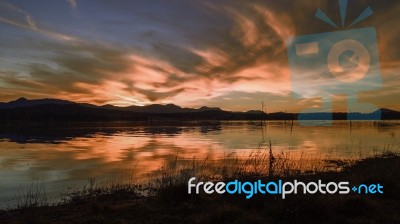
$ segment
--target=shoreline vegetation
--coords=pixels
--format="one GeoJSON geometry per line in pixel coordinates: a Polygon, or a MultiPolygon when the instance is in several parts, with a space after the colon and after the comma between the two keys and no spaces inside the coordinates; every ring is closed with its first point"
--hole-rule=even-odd
{"type": "MultiPolygon", "coordinates": [[[[43,122],[35,121],[25,122],[21,120],[17,121],[0,122],[0,133],[38,132],[49,130],[58,130],[66,132],[70,131],[72,132],[80,129],[83,130],[104,130],[118,128],[129,128],[152,127],[173,127],[177,128],[188,127],[216,127],[228,125],[242,124],[244,123],[257,126],[264,126],[268,124],[268,122],[282,122],[285,127],[290,127],[299,126],[298,120],[286,120],[282,119],[270,120],[251,119],[247,120],[214,120],[210,119],[198,120],[160,119],[161,120],[137,121],[89,121],[85,122],[71,121],[54,121],[43,122]]],[[[356,127],[360,124],[362,125],[366,124],[378,127],[382,127],[400,125],[400,117],[399,119],[377,120],[368,120],[352,121],[344,119],[345,120],[331,120],[334,122],[330,125],[326,120],[309,120],[309,124],[321,124],[319,126],[327,126],[335,125],[335,122],[348,122],[348,125],[356,127]]]]}
{"type": "Polygon", "coordinates": [[[2,223],[400,223],[400,181],[400,156],[397,152],[385,151],[370,157],[353,160],[331,160],[309,161],[302,159],[295,160],[282,154],[273,154],[271,142],[265,141],[245,159],[229,156],[217,163],[207,158],[195,161],[181,158],[177,155],[151,176],[147,183],[141,184],[131,180],[127,182],[114,182],[108,185],[97,184],[95,178],[90,178],[87,185],[80,190],[64,195],[59,203],[47,203],[44,184],[31,185],[24,195],[17,196],[17,208],[0,211],[0,219],[2,223]],[[192,176],[201,181],[229,181],[237,179],[241,181],[255,181],[259,180],[272,181],[280,179],[288,181],[298,180],[304,182],[316,181],[331,182],[348,181],[352,184],[374,184],[379,183],[384,186],[384,195],[360,195],[356,194],[342,195],[303,194],[289,195],[284,201],[280,195],[257,195],[247,200],[244,195],[210,194],[189,195],[187,191],[187,182],[192,176]]]}

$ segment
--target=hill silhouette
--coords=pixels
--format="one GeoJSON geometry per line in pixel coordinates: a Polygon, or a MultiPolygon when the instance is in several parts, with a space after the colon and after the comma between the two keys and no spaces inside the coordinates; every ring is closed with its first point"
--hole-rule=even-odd
{"type": "Polygon", "coordinates": [[[115,110],[136,112],[143,113],[187,113],[192,112],[215,111],[223,111],[219,108],[215,107],[208,107],[204,106],[200,108],[196,109],[192,108],[183,108],[174,104],[169,104],[163,105],[159,104],[155,104],[144,106],[136,106],[120,107],[111,105],[107,105],[99,106],[91,104],[83,103],[78,103],[70,101],[57,99],[37,99],[29,100],[25,98],[21,97],[19,99],[5,103],[0,103],[0,109],[12,109],[19,108],[34,107],[46,105],[59,105],[57,106],[66,105],[71,105],[84,107],[91,108],[102,109],[115,110]]]}
{"type": "MultiPolygon", "coordinates": [[[[172,104],[168,104],[164,105],[156,104],[144,106],[135,106],[121,107],[110,105],[104,105],[100,106],[84,103],[78,103],[70,101],[57,99],[39,99],[29,100],[25,98],[20,98],[13,101],[0,103],[0,124],[18,123],[69,122],[103,122],[126,121],[140,121],[151,122],[174,121],[209,120],[258,120],[262,119],[271,120],[294,120],[298,119],[299,114],[279,112],[273,113],[265,113],[259,110],[252,110],[245,112],[240,112],[226,111],[216,107],[185,108],[172,104]]],[[[400,112],[388,109],[381,109],[382,119],[400,119],[400,112]]],[[[333,113],[333,119],[338,120],[347,120],[348,113],[333,113]]],[[[319,119],[324,113],[307,114],[308,119],[319,119]]]]}

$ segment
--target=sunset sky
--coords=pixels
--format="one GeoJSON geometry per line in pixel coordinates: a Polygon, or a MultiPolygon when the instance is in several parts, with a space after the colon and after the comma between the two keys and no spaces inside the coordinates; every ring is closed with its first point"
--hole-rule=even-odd
{"type": "MultiPolygon", "coordinates": [[[[115,0],[40,0],[36,1],[16,0],[0,1],[0,101],[4,102],[23,97],[31,99],[42,98],[57,98],[100,105],[109,104],[120,106],[174,103],[186,107],[215,106],[228,110],[243,111],[260,108],[261,101],[265,102],[267,112],[284,111],[295,112],[318,104],[318,99],[300,99],[294,97],[290,75],[286,42],[289,37],[342,30],[315,18],[315,13],[319,7],[337,24],[341,24],[338,1],[326,0],[266,0],[262,1],[196,0],[191,1],[179,0],[115,0]]],[[[350,24],[366,7],[371,6],[375,14],[350,28],[375,27],[378,33],[378,41],[382,78],[382,89],[359,94],[359,99],[387,108],[400,110],[400,2],[396,0],[374,1],[352,0],[349,4],[346,18],[350,24]]],[[[344,110],[344,96],[340,95],[334,98],[335,110],[344,110]]]]}

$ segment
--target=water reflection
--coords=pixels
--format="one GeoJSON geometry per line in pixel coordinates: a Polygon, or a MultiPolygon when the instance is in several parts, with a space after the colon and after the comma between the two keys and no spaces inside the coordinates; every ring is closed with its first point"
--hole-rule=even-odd
{"type": "Polygon", "coordinates": [[[0,199],[3,207],[12,202],[12,196],[16,195],[21,187],[27,186],[33,182],[40,181],[46,183],[48,193],[55,195],[62,193],[64,189],[82,186],[87,183],[88,178],[97,177],[99,182],[106,182],[121,175],[125,171],[139,179],[161,167],[172,157],[178,154],[181,158],[192,159],[201,159],[207,157],[211,160],[218,160],[234,153],[238,156],[245,156],[252,150],[258,147],[263,136],[272,140],[274,153],[287,152],[306,154],[313,156],[328,155],[332,158],[345,158],[370,155],[377,150],[399,150],[399,143],[398,138],[400,131],[398,122],[376,124],[372,122],[358,123],[336,122],[333,127],[303,127],[282,122],[266,122],[263,130],[258,122],[226,122],[219,125],[207,126],[166,127],[76,128],[49,130],[0,131],[0,199]]]}

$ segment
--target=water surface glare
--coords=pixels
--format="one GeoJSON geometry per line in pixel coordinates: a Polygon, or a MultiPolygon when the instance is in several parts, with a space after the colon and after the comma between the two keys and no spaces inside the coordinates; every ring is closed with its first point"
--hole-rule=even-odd
{"type": "Polygon", "coordinates": [[[37,182],[43,183],[46,187],[46,192],[49,197],[56,197],[70,189],[78,188],[88,183],[89,178],[96,177],[98,181],[106,182],[111,180],[128,178],[139,179],[161,167],[173,157],[177,156],[188,159],[202,159],[206,157],[212,160],[224,159],[228,155],[245,156],[258,147],[262,139],[271,139],[274,153],[290,152],[295,155],[300,153],[321,158],[338,158],[342,159],[363,157],[387,150],[399,151],[400,122],[381,122],[379,126],[373,122],[355,122],[351,125],[345,121],[336,121],[332,127],[301,127],[295,123],[279,121],[267,121],[263,129],[259,122],[221,122],[221,125],[202,126],[162,127],[131,127],[59,129],[33,132],[0,132],[0,208],[4,208],[13,204],[16,195],[20,194],[31,184],[37,182]]]}

